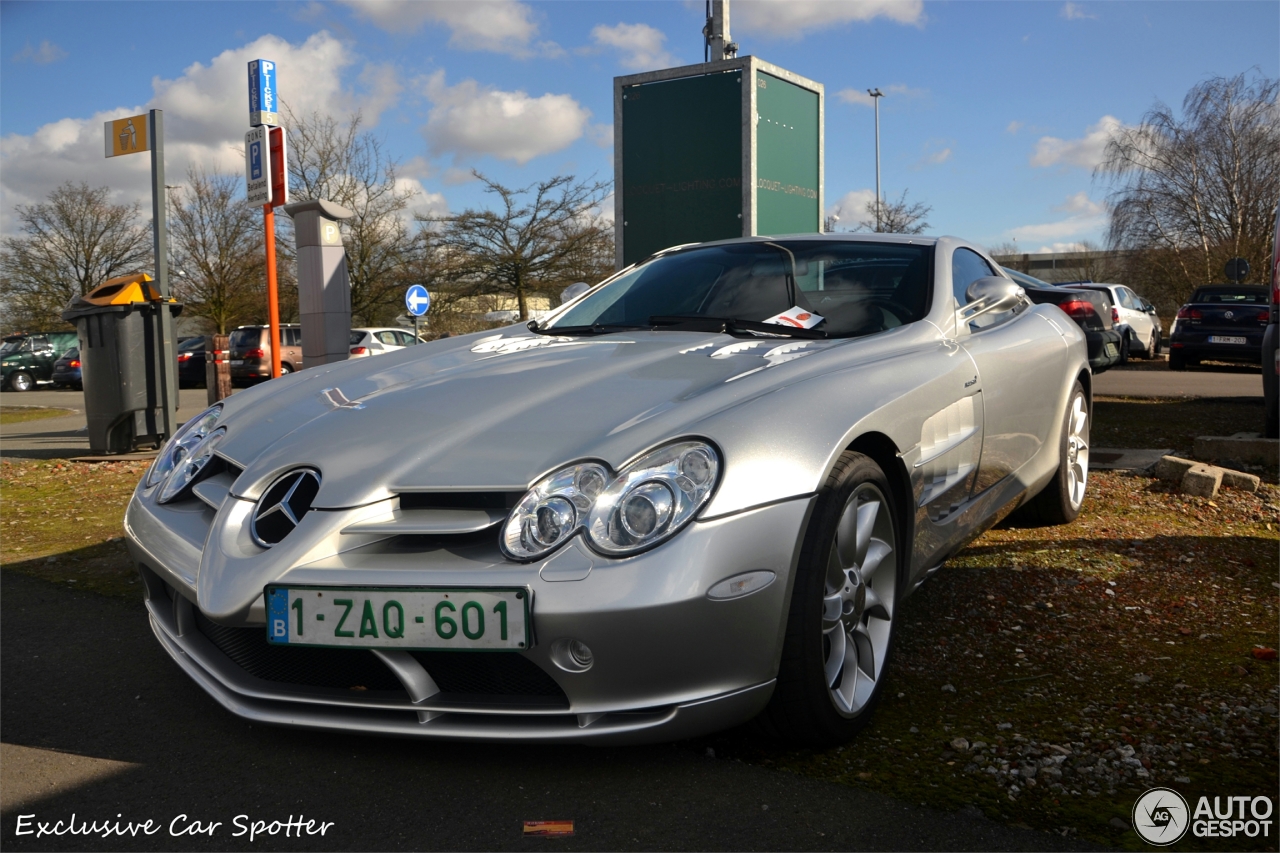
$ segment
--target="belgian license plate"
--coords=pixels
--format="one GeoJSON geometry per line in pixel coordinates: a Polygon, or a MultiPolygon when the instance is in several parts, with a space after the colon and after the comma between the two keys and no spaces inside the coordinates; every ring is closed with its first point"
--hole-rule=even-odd
{"type": "Polygon", "coordinates": [[[242,366],[244,362],[243,359],[234,359],[230,361],[230,365],[235,366],[242,366]]]}
{"type": "Polygon", "coordinates": [[[358,587],[270,586],[265,589],[268,642],[279,645],[392,649],[497,651],[529,648],[530,641],[529,593],[523,589],[473,589],[358,587]]]}
{"type": "Polygon", "coordinates": [[[1209,336],[1208,342],[1218,344],[1236,344],[1241,345],[1246,344],[1247,340],[1245,337],[1235,336],[1209,336]]]}
{"type": "Polygon", "coordinates": [[[1106,355],[1114,357],[1118,355],[1118,349],[1116,345],[1112,343],[1106,343],[1105,346],[1106,355]]]}

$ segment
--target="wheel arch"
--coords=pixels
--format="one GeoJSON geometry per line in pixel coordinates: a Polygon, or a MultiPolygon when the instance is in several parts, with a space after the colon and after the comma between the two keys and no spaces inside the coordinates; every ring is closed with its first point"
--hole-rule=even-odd
{"type": "Polygon", "coordinates": [[[910,476],[902,460],[899,449],[892,439],[882,433],[872,431],[858,436],[845,450],[864,454],[877,463],[889,481],[891,492],[890,498],[894,503],[898,518],[898,552],[901,556],[899,564],[903,576],[899,581],[906,582],[912,574],[912,550],[911,545],[914,540],[913,526],[915,517],[910,476]]]}

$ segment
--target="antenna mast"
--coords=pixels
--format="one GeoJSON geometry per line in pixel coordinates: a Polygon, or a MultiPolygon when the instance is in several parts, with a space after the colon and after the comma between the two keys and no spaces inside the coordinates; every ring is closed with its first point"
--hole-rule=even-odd
{"type": "Polygon", "coordinates": [[[717,61],[736,58],[739,46],[731,41],[729,0],[708,0],[707,19],[703,29],[704,39],[704,61],[717,61]]]}

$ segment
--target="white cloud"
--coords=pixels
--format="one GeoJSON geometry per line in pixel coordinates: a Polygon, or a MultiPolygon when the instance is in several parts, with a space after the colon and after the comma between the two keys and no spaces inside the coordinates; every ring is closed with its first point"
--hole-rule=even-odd
{"type": "MultiPolygon", "coordinates": [[[[870,107],[874,107],[874,98],[864,89],[847,88],[837,92],[836,97],[846,103],[870,107]]],[[[924,97],[929,94],[928,90],[912,88],[904,84],[893,84],[881,89],[885,97],[903,97],[911,99],[924,97]]]]}
{"type": "Polygon", "coordinates": [[[1047,167],[1057,165],[1077,166],[1092,170],[1103,160],[1106,146],[1115,131],[1123,127],[1122,121],[1107,114],[1097,123],[1087,128],[1085,136],[1081,139],[1067,140],[1046,136],[1038,140],[1035,150],[1030,159],[1030,164],[1034,167],[1047,167]]]}
{"type": "Polygon", "coordinates": [[[55,44],[47,40],[42,40],[39,46],[34,48],[30,43],[26,44],[22,50],[12,56],[11,61],[16,62],[32,62],[39,65],[48,64],[62,60],[68,56],[67,52],[55,44]]]}
{"type": "Polygon", "coordinates": [[[1095,216],[1105,213],[1106,208],[1102,203],[1096,202],[1089,198],[1087,192],[1082,191],[1068,197],[1064,203],[1053,208],[1056,211],[1087,216],[1095,216]]]}
{"type": "Polygon", "coordinates": [[[1089,12],[1080,5],[1068,0],[1060,10],[1060,16],[1067,20],[1097,19],[1097,15],[1089,12]]]}
{"type": "Polygon", "coordinates": [[[539,31],[531,7],[516,0],[368,0],[339,0],[359,17],[390,33],[396,34],[413,33],[428,23],[444,26],[451,31],[450,46],[463,50],[496,52],[521,57],[537,55],[557,55],[563,52],[555,43],[534,41],[539,31]]]}
{"type": "Polygon", "coordinates": [[[867,208],[875,201],[875,189],[860,189],[847,192],[832,205],[828,206],[825,216],[839,216],[837,227],[843,230],[856,228],[858,222],[872,215],[867,208]]]}
{"type": "Polygon", "coordinates": [[[621,67],[628,70],[641,71],[668,68],[679,64],[677,59],[664,48],[666,36],[662,31],[645,24],[634,24],[620,23],[615,26],[598,25],[592,29],[592,39],[597,46],[612,48],[619,52],[618,60],[621,67]]]}
{"type": "Polygon", "coordinates": [[[731,34],[741,29],[759,37],[777,36],[794,39],[812,30],[827,29],[853,22],[863,22],[884,18],[900,23],[921,26],[925,19],[923,0],[740,0],[733,4],[730,25],[731,34]]]}
{"type": "Polygon", "coordinates": [[[485,154],[523,165],[533,158],[563,149],[582,137],[592,114],[569,95],[547,93],[535,98],[522,91],[502,91],[467,79],[450,88],[441,69],[425,79],[424,92],[434,106],[422,131],[434,156],[452,152],[455,161],[485,154]]]}
{"type": "Polygon", "coordinates": [[[319,109],[332,113],[363,108],[370,125],[377,120],[376,110],[387,106],[395,96],[378,65],[365,71],[372,94],[358,94],[341,86],[341,75],[355,60],[346,47],[326,32],[319,32],[298,45],[270,35],[217,55],[207,64],[193,63],[176,79],[153,78],[153,98],[142,104],[119,104],[84,118],[65,118],[43,125],[30,135],[10,134],[0,139],[0,184],[5,202],[0,211],[0,233],[13,233],[15,205],[41,202],[52,188],[67,180],[112,187],[115,202],[141,201],[146,215],[150,209],[150,159],[148,155],[103,158],[103,122],[157,108],[164,110],[166,179],[169,184],[182,184],[188,165],[240,174],[243,169],[243,134],[249,117],[244,85],[247,61],[265,55],[278,61],[280,90],[284,100],[298,113],[319,109]]]}
{"type": "Polygon", "coordinates": [[[447,201],[444,195],[427,191],[417,179],[402,176],[397,178],[395,185],[396,191],[408,190],[414,193],[409,206],[401,212],[401,218],[411,225],[415,215],[430,216],[439,216],[447,213],[449,209],[447,201]]]}
{"type": "Polygon", "coordinates": [[[1006,127],[1006,133],[1015,134],[1023,127],[1023,122],[1014,120],[1010,122],[1006,127]]]}
{"type": "Polygon", "coordinates": [[[1051,244],[1043,245],[1033,251],[1034,254],[1054,254],[1086,251],[1088,247],[1084,242],[1074,241],[1070,242],[1056,242],[1051,244]]]}
{"type": "Polygon", "coordinates": [[[1078,244],[1081,240],[1096,236],[1108,224],[1105,206],[1092,200],[1082,191],[1069,196],[1063,203],[1054,207],[1055,211],[1070,214],[1065,218],[1051,222],[1017,227],[1006,233],[1022,246],[1038,243],[1044,244],[1039,252],[1074,251],[1078,249],[1062,247],[1078,244]]]}
{"type": "Polygon", "coordinates": [[[922,165],[939,165],[949,161],[953,153],[951,147],[947,147],[926,155],[921,162],[922,165]]]}

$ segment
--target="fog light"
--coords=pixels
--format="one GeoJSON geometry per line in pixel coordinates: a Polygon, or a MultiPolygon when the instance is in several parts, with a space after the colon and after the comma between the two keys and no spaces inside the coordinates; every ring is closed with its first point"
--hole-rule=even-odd
{"type": "Polygon", "coordinates": [[[588,646],[580,641],[570,638],[561,638],[551,644],[551,659],[560,668],[568,672],[584,672],[593,666],[593,655],[588,646]]]}

